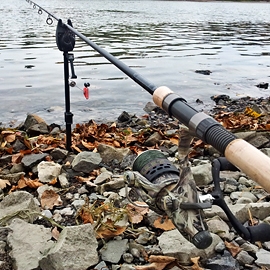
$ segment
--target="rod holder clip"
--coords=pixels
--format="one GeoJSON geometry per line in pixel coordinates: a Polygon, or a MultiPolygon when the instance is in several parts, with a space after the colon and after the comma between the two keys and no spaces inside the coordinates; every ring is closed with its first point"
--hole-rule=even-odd
{"type": "Polygon", "coordinates": [[[71,72],[71,79],[76,79],[77,77],[77,75],[75,75],[74,64],[73,65],[74,59],[74,54],[68,53],[67,52],[66,56],[70,64],[71,72]]]}

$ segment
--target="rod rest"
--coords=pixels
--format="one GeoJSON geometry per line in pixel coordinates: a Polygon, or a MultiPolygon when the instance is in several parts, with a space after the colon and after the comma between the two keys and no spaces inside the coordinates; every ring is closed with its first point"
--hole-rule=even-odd
{"type": "Polygon", "coordinates": [[[237,167],[232,164],[224,157],[216,158],[212,163],[212,174],[215,188],[211,194],[214,198],[213,204],[217,205],[223,209],[229,220],[231,224],[240,236],[244,239],[251,242],[261,241],[265,242],[270,240],[270,225],[266,223],[262,223],[258,225],[254,226],[248,226],[246,227],[242,225],[240,221],[236,219],[236,218],[230,210],[223,197],[223,194],[220,187],[220,182],[221,180],[220,175],[220,171],[230,170],[231,171],[239,171],[237,167]]]}

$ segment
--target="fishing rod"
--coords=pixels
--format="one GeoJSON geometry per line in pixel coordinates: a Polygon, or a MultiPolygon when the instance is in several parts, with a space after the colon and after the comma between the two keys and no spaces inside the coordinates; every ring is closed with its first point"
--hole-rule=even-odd
{"type": "MultiPolygon", "coordinates": [[[[266,191],[270,192],[270,158],[253,146],[242,139],[238,138],[210,116],[191,107],[184,98],[176,94],[166,86],[156,86],[92,41],[75,29],[69,19],[66,24],[37,4],[30,0],[25,0],[36,8],[37,6],[39,15],[43,11],[48,14],[47,23],[52,24],[52,18],[58,21],[56,32],[56,42],[59,50],[64,52],[64,59],[65,81],[68,82],[68,62],[71,64],[72,76],[75,76],[73,66],[74,56],[68,53],[73,50],[75,45],[75,35],[77,36],[98,52],[152,95],[154,103],[169,114],[177,119],[188,128],[190,133],[211,145],[224,155],[226,159],[225,166],[223,161],[217,162],[213,170],[213,175],[218,179],[216,171],[230,168],[235,168],[242,171],[248,176],[262,186],[266,191]]],[[[166,212],[174,221],[179,231],[189,235],[188,240],[192,235],[192,241],[198,248],[205,248],[204,242],[210,243],[209,236],[206,232],[200,218],[196,219],[196,223],[183,222],[184,213],[191,211],[195,211],[197,215],[201,216],[201,210],[208,207],[197,199],[197,195],[190,199],[187,191],[185,200],[194,200],[194,202],[182,202],[183,198],[180,193],[184,185],[179,187],[181,180],[176,181],[175,177],[166,178],[167,173],[168,165],[166,159],[148,155],[145,159],[149,161],[148,163],[141,167],[144,162],[140,161],[133,169],[140,173],[135,175],[126,175],[126,181],[137,189],[141,195],[150,205],[154,210],[166,212]],[[152,179],[148,173],[144,171],[145,167],[155,175],[157,164],[160,169],[164,182],[160,181],[160,175],[156,175],[156,178],[152,179]],[[192,228],[192,226],[196,228],[197,235],[192,228]],[[151,200],[156,197],[159,201],[151,200]],[[150,162],[151,158],[154,164],[150,162]]],[[[213,193],[214,202],[223,209],[238,232],[247,239],[255,241],[268,239],[270,235],[270,225],[264,224],[260,224],[251,229],[244,229],[240,223],[230,212],[220,193],[221,191],[217,184],[216,192],[213,193]]],[[[72,114],[69,110],[68,104],[65,116],[66,121],[71,129],[72,118],[72,114]]],[[[66,100],[70,101],[67,93],[69,90],[69,86],[66,82],[66,100]]],[[[194,185],[191,185],[193,191],[194,193],[194,185]]],[[[67,140],[67,148],[70,147],[67,140]]],[[[174,168],[172,173],[176,174],[174,168]]]]}

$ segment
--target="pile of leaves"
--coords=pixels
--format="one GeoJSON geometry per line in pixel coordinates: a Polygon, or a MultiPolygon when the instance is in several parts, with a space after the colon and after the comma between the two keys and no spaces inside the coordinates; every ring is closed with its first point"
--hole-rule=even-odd
{"type": "Polygon", "coordinates": [[[268,116],[257,112],[251,108],[247,106],[243,112],[227,112],[221,111],[214,116],[215,119],[219,122],[227,129],[233,131],[239,131],[260,130],[270,130],[270,120],[268,116]]]}

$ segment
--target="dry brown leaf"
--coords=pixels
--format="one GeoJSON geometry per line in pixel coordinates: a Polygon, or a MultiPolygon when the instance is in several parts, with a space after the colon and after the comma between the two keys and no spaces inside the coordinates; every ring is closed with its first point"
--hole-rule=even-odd
{"type": "Polygon", "coordinates": [[[120,148],[121,146],[119,142],[115,140],[113,142],[113,146],[117,148],[120,148]]]}
{"type": "Polygon", "coordinates": [[[119,226],[115,225],[113,221],[109,219],[107,219],[107,221],[101,224],[102,225],[98,228],[96,232],[98,236],[98,238],[111,238],[117,236],[121,234],[126,230],[126,226],[119,226]]]}
{"type": "Polygon", "coordinates": [[[89,150],[93,150],[96,146],[95,144],[85,142],[84,140],[81,140],[82,145],[89,150]]]}
{"type": "Polygon", "coordinates": [[[60,197],[55,191],[51,190],[46,190],[42,193],[41,198],[41,205],[43,209],[53,209],[54,205],[55,206],[63,205],[61,204],[63,203],[60,197]]]}
{"type": "Polygon", "coordinates": [[[60,233],[61,232],[59,232],[57,227],[54,227],[51,231],[52,237],[56,240],[58,240],[60,233]]]}
{"type": "Polygon", "coordinates": [[[179,141],[178,137],[171,137],[170,139],[170,143],[171,142],[176,145],[178,145],[179,141]]]}
{"type": "Polygon", "coordinates": [[[17,188],[19,189],[23,189],[23,188],[27,187],[26,181],[23,177],[23,179],[20,179],[17,184],[17,188]]]}
{"type": "Polygon", "coordinates": [[[55,185],[57,182],[57,178],[52,179],[48,184],[51,185],[55,185]]]}
{"type": "Polygon", "coordinates": [[[204,269],[199,266],[199,261],[200,257],[192,257],[194,258],[190,258],[191,262],[193,262],[194,265],[192,266],[192,270],[202,270],[204,269]]]}
{"type": "Polygon", "coordinates": [[[155,255],[151,255],[149,258],[149,262],[166,263],[170,263],[176,260],[174,257],[169,256],[155,255]]]}
{"type": "Polygon", "coordinates": [[[161,270],[166,269],[167,265],[175,261],[176,260],[174,257],[164,256],[160,256],[152,255],[149,257],[149,261],[151,264],[140,266],[135,266],[135,269],[138,270],[161,270]]]}
{"type": "Polygon", "coordinates": [[[16,153],[18,154],[13,154],[12,156],[12,160],[11,160],[13,164],[17,164],[20,163],[23,157],[24,156],[20,153],[16,153]]]}
{"type": "Polygon", "coordinates": [[[71,148],[72,148],[78,152],[79,152],[79,153],[83,151],[76,146],[77,145],[72,144],[71,148]]]}
{"type": "Polygon", "coordinates": [[[79,181],[80,182],[88,182],[95,179],[97,177],[93,176],[85,177],[79,176],[75,176],[75,179],[79,181]]]}
{"type": "MultiPolygon", "coordinates": [[[[143,220],[143,216],[149,212],[149,208],[147,207],[142,207],[136,206],[130,203],[126,205],[126,208],[128,216],[130,222],[135,224],[139,223],[143,220]]],[[[138,201],[136,201],[136,204],[141,204],[142,206],[146,204],[138,201]]]]}
{"type": "Polygon", "coordinates": [[[3,189],[7,187],[8,184],[10,187],[11,184],[8,180],[0,179],[0,188],[3,189]]]}
{"type": "Polygon", "coordinates": [[[94,222],[93,217],[89,209],[88,208],[84,208],[84,206],[79,212],[79,214],[78,214],[82,220],[84,224],[90,223],[91,224],[95,223],[94,222]]]}
{"type": "Polygon", "coordinates": [[[25,182],[28,187],[35,189],[41,186],[43,186],[43,184],[37,180],[25,179],[25,182]]]}
{"type": "Polygon", "coordinates": [[[230,252],[233,257],[235,257],[242,249],[238,246],[231,242],[228,242],[226,241],[224,242],[226,247],[230,252]]]}
{"type": "Polygon", "coordinates": [[[163,230],[168,231],[175,229],[175,226],[171,220],[166,216],[165,217],[161,216],[163,217],[158,217],[154,222],[153,224],[155,228],[158,228],[163,230]]]}

